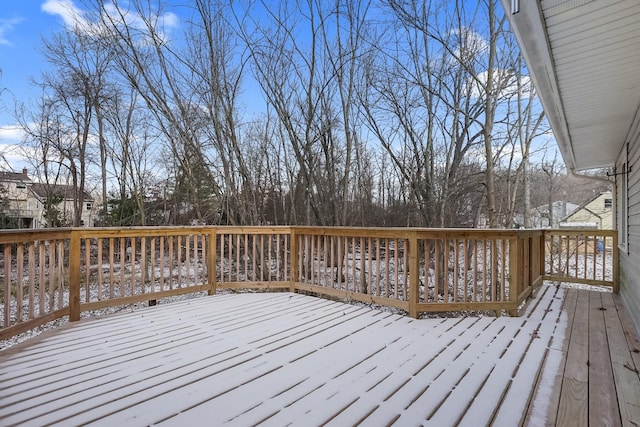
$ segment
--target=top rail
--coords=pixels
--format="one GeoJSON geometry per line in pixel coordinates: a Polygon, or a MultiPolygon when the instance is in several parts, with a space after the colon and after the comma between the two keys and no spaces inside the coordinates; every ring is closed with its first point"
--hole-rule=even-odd
{"type": "Polygon", "coordinates": [[[516,314],[530,293],[544,280],[555,280],[617,287],[617,235],[615,231],[591,230],[505,230],[280,226],[220,227],[179,227],[79,228],[72,229],[0,231],[0,340],[62,317],[77,320],[81,315],[98,309],[146,301],[153,305],[157,299],[188,293],[216,293],[219,289],[274,288],[309,292],[392,307],[416,317],[422,312],[486,310],[516,314]]]}

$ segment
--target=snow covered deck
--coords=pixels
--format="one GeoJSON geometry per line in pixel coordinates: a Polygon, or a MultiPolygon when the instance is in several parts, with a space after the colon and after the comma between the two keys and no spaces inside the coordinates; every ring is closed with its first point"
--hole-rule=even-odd
{"type": "Polygon", "coordinates": [[[293,293],[270,293],[218,295],[69,324],[0,353],[0,425],[75,425],[93,423],[100,425],[291,425],[419,425],[527,425],[559,424],[582,425],[640,425],[639,343],[615,294],[542,286],[523,317],[474,317],[417,320],[383,311],[293,293]]]}

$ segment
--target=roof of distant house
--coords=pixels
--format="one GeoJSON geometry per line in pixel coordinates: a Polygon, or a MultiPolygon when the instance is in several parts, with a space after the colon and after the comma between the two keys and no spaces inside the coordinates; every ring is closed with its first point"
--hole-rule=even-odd
{"type": "MultiPolygon", "coordinates": [[[[45,198],[49,195],[57,194],[68,200],[73,199],[75,194],[75,190],[73,186],[67,185],[45,184],[39,183],[35,183],[31,186],[33,193],[40,197],[45,198]]],[[[85,191],[84,194],[84,201],[93,201],[93,197],[89,193],[85,191]]]]}
{"type": "Polygon", "coordinates": [[[580,211],[584,210],[597,217],[602,218],[601,214],[612,211],[612,206],[607,207],[603,205],[603,208],[599,214],[588,208],[589,205],[596,200],[601,197],[607,198],[608,197],[612,197],[612,191],[603,191],[594,196],[590,199],[584,203],[572,212],[567,214],[561,221],[565,222],[571,217],[575,215],[580,211]]]}
{"type": "MultiPolygon", "coordinates": [[[[567,212],[571,212],[579,208],[579,205],[561,200],[556,201],[552,202],[553,210],[560,209],[564,205],[566,206],[567,212]]],[[[533,208],[536,211],[543,213],[548,212],[549,206],[547,203],[533,208]]]]}
{"type": "Polygon", "coordinates": [[[0,181],[26,181],[31,182],[31,179],[29,178],[27,169],[25,167],[21,173],[2,171],[0,171],[0,181]]]}

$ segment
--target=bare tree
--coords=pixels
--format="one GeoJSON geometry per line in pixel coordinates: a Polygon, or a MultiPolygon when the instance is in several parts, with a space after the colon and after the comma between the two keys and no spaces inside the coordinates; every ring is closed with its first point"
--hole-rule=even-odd
{"type": "Polygon", "coordinates": [[[61,136],[77,135],[73,148],[59,162],[81,181],[95,164],[104,200],[108,194],[135,207],[128,220],[144,224],[158,221],[147,216],[153,200],[161,201],[163,222],[247,224],[274,223],[301,223],[327,225],[370,224],[436,226],[476,226],[483,211],[490,226],[509,225],[522,201],[525,214],[530,210],[528,160],[543,121],[504,19],[496,0],[466,1],[356,0],[291,0],[275,3],[251,1],[230,5],[214,0],[197,0],[185,6],[168,2],[83,0],[84,12],[77,15],[77,26],[44,44],[51,60],[68,70],[64,84],[51,76],[47,82],[60,119],[61,136]],[[266,106],[253,118],[242,113],[242,100],[261,98],[266,106]],[[251,80],[259,86],[256,96],[242,97],[245,80],[251,80]]]}
{"type": "Polygon", "coordinates": [[[457,9],[450,12],[431,3],[390,2],[389,5],[394,14],[396,31],[392,32],[375,57],[367,62],[368,90],[361,102],[368,126],[388,153],[410,191],[410,198],[415,202],[419,220],[409,219],[409,223],[441,227],[459,223],[460,219],[450,214],[466,193],[473,192],[478,179],[469,180],[465,174],[475,169],[467,167],[477,162],[473,155],[483,136],[478,123],[484,113],[485,102],[478,96],[477,84],[469,75],[469,63],[477,54],[481,47],[476,34],[464,25],[461,12],[457,9]]]}
{"type": "MultiPolygon", "coordinates": [[[[501,124],[506,126],[508,160],[506,164],[507,186],[505,193],[507,197],[504,226],[510,226],[517,210],[521,207],[524,228],[532,228],[531,211],[530,159],[534,142],[542,140],[546,141],[542,136],[549,130],[546,124],[544,112],[540,105],[533,85],[529,78],[524,75],[522,59],[519,54],[514,62],[513,81],[506,91],[508,100],[505,122],[501,124]],[[517,203],[522,200],[521,206],[517,203]]],[[[544,150],[546,144],[542,141],[540,146],[536,150],[544,150]]]]}
{"type": "Polygon", "coordinates": [[[295,215],[293,220],[313,224],[345,224],[349,222],[350,205],[353,199],[353,183],[358,181],[353,175],[357,147],[361,153],[365,146],[358,147],[358,112],[355,105],[356,93],[360,81],[359,74],[360,55],[367,48],[365,40],[369,2],[364,1],[354,2],[334,1],[330,3],[313,0],[282,2],[275,6],[257,5],[253,7],[263,8],[260,22],[251,19],[251,9],[236,17],[237,26],[250,54],[250,63],[254,76],[261,86],[269,108],[277,118],[283,143],[292,209],[295,215]],[[301,31],[307,36],[299,39],[294,35],[301,31]]]}

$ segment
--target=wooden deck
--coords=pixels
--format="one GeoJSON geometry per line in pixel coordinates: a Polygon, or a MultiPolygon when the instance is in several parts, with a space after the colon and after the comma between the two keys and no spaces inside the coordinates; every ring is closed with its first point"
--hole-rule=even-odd
{"type": "Polygon", "coordinates": [[[75,323],[0,352],[0,425],[151,425],[324,425],[492,425],[640,425],[640,344],[616,295],[543,286],[523,318],[470,317],[417,320],[383,311],[296,294],[274,293],[218,295],[75,323]]]}

